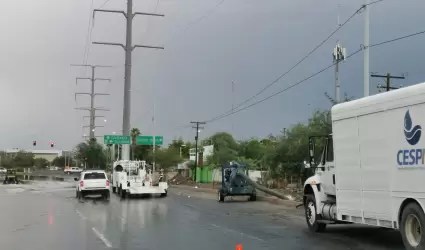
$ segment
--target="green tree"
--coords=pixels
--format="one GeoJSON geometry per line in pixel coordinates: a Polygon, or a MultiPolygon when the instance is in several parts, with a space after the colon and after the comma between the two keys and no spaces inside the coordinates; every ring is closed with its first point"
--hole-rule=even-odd
{"type": "Polygon", "coordinates": [[[49,161],[44,158],[35,158],[34,161],[34,166],[39,169],[46,168],[48,165],[49,167],[49,161]]]}
{"type": "Polygon", "coordinates": [[[166,149],[160,149],[155,151],[155,163],[161,167],[162,168],[167,169],[171,167],[176,166],[177,164],[182,162],[182,160],[179,155],[179,151],[174,148],[168,148],[166,149]]]}
{"type": "MultiPolygon", "coordinates": [[[[136,145],[135,150],[135,159],[148,161],[149,162],[151,158],[151,154],[153,147],[154,146],[148,145],[136,145]]],[[[156,146],[156,149],[159,149],[159,146],[156,146]]]]}
{"type": "Polygon", "coordinates": [[[14,164],[12,164],[16,167],[33,167],[34,165],[34,155],[31,153],[23,151],[19,151],[13,159],[14,164]]]}
{"type": "Polygon", "coordinates": [[[14,168],[15,166],[15,162],[14,164],[13,158],[6,155],[4,155],[6,156],[2,158],[1,163],[2,167],[8,168],[8,169],[10,168],[14,168]]]}
{"type": "Polygon", "coordinates": [[[238,151],[239,147],[237,143],[231,134],[224,132],[219,132],[210,137],[208,140],[210,140],[212,145],[214,145],[214,150],[213,155],[207,157],[207,163],[213,167],[220,166],[222,163],[235,160],[238,156],[238,151]]]}
{"type": "Polygon", "coordinates": [[[63,156],[58,156],[60,157],[55,157],[52,162],[52,166],[62,167],[65,166],[65,157],[63,156]]]}
{"type": "Polygon", "coordinates": [[[180,150],[180,146],[181,148],[184,144],[185,146],[185,144],[182,138],[181,137],[177,139],[172,141],[169,145],[168,148],[173,148],[177,150],[180,150]]]}
{"type": "Polygon", "coordinates": [[[190,141],[186,141],[183,145],[181,149],[182,154],[182,158],[185,159],[189,159],[189,153],[191,148],[195,148],[195,143],[190,141]]]}
{"type": "MultiPolygon", "coordinates": [[[[281,136],[277,144],[274,160],[272,156],[267,157],[270,164],[270,176],[274,178],[281,178],[286,179],[287,177],[304,178],[309,175],[311,170],[303,168],[303,162],[308,159],[308,142],[309,136],[318,135],[326,135],[332,132],[330,113],[326,109],[325,111],[315,111],[307,124],[297,124],[289,128],[285,136],[281,136]]],[[[320,141],[316,143],[316,153],[320,154],[319,152],[322,147],[323,149],[323,145],[320,141]]]]}
{"type": "Polygon", "coordinates": [[[139,129],[137,128],[132,128],[130,133],[131,135],[132,143],[131,148],[132,146],[132,158],[130,158],[134,160],[135,158],[136,141],[137,136],[141,135],[141,133],[139,129]]]}
{"type": "Polygon", "coordinates": [[[86,162],[88,168],[98,168],[105,169],[106,167],[107,162],[107,158],[104,152],[104,150],[101,144],[97,143],[96,139],[91,139],[91,140],[84,142],[81,143],[76,146],[77,158],[80,162],[86,162]]]}
{"type": "Polygon", "coordinates": [[[239,144],[239,156],[242,156],[249,159],[257,159],[257,160],[261,158],[263,151],[264,146],[263,148],[262,142],[261,142],[255,138],[252,138],[252,139],[244,141],[240,141],[239,144]]]}

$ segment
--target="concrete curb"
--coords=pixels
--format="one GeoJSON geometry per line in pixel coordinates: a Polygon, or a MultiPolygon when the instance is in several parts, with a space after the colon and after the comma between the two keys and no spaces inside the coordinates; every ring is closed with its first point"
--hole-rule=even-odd
{"type": "MultiPolygon", "coordinates": [[[[296,201],[287,200],[284,200],[274,197],[265,196],[261,195],[257,195],[257,200],[266,202],[277,205],[283,205],[295,208],[295,206],[300,203],[296,201]]],[[[196,192],[201,192],[212,193],[216,194],[217,193],[217,189],[207,188],[197,188],[189,186],[183,185],[170,185],[171,188],[181,189],[186,190],[188,190],[196,192]]]]}

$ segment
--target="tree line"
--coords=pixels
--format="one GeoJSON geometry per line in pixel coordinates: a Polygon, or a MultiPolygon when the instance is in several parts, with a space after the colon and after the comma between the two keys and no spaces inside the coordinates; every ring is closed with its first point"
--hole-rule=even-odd
{"type": "MultiPolygon", "coordinates": [[[[42,169],[50,166],[65,167],[65,160],[66,160],[64,156],[55,157],[52,161],[48,161],[47,159],[38,157],[36,159],[35,155],[30,152],[27,152],[23,150],[16,153],[10,153],[6,154],[6,152],[1,152],[0,157],[0,166],[7,168],[33,168],[42,169]]],[[[67,160],[71,165],[72,160],[67,160]]]]}
{"type": "MultiPolygon", "coordinates": [[[[312,135],[325,135],[331,133],[330,111],[326,110],[322,111],[319,110],[314,112],[306,123],[299,123],[284,129],[278,134],[271,134],[265,138],[252,138],[245,140],[236,140],[230,133],[224,132],[219,132],[199,142],[199,151],[202,155],[202,147],[208,145],[214,145],[214,151],[212,155],[208,156],[206,162],[203,163],[204,167],[217,168],[224,162],[233,161],[237,161],[246,163],[250,169],[263,171],[267,173],[267,178],[270,179],[283,181],[289,178],[304,178],[309,174],[304,168],[303,162],[307,160],[308,156],[308,137],[312,135]]],[[[167,169],[185,161],[188,161],[190,148],[195,148],[195,141],[185,141],[181,138],[175,139],[166,147],[156,146],[154,155],[152,145],[135,145],[136,137],[141,134],[139,128],[132,128],[131,133],[132,141],[130,159],[141,160],[145,160],[151,164],[155,158],[156,164],[162,168],[167,169]]],[[[118,158],[119,145],[113,145],[110,147],[103,146],[94,139],[90,141],[83,142],[77,145],[75,157],[78,161],[86,163],[88,167],[99,168],[105,168],[110,165],[112,160],[118,158]],[[115,147],[115,158],[111,155],[112,147],[115,147]]],[[[189,163],[189,167],[194,167],[193,162],[189,163]]]]}
{"type": "MultiPolygon", "coordinates": [[[[265,175],[263,179],[277,181],[281,183],[286,182],[291,178],[301,181],[310,175],[309,170],[304,168],[304,161],[308,161],[308,148],[309,136],[316,135],[326,135],[331,133],[332,129],[331,124],[330,114],[329,110],[321,111],[314,112],[308,122],[304,123],[299,123],[287,128],[282,129],[281,133],[275,135],[271,134],[265,138],[252,138],[245,140],[236,141],[231,134],[224,132],[217,133],[206,139],[201,142],[202,145],[214,145],[214,153],[207,157],[206,165],[212,168],[218,168],[223,162],[234,161],[243,162],[247,164],[249,169],[264,171],[265,175]]],[[[320,154],[320,149],[315,151],[320,154]]],[[[320,143],[316,145],[319,149],[320,143]]]]}

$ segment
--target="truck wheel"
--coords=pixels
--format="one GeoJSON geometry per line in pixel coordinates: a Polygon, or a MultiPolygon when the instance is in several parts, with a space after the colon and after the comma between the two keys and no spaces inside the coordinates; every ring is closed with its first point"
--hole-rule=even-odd
{"type": "Polygon", "coordinates": [[[167,190],[165,190],[165,193],[161,193],[160,196],[161,197],[166,197],[167,195],[167,190]]]}
{"type": "Polygon", "coordinates": [[[402,216],[400,224],[400,229],[402,238],[404,245],[407,250],[421,249],[425,249],[425,232],[423,231],[425,228],[425,216],[421,208],[418,204],[414,203],[410,203],[403,209],[402,216]]]}
{"type": "Polygon", "coordinates": [[[256,201],[256,193],[252,193],[249,198],[249,201],[256,201]]]}
{"type": "Polygon", "coordinates": [[[120,189],[120,197],[124,199],[125,197],[126,199],[126,190],[123,190],[121,187],[120,189]]]}
{"type": "Polygon", "coordinates": [[[305,211],[306,221],[308,226],[311,231],[316,232],[321,232],[325,231],[327,225],[323,223],[319,223],[318,220],[320,219],[320,215],[317,212],[316,203],[314,195],[307,195],[306,200],[305,207],[305,211]]]}
{"type": "Polygon", "coordinates": [[[105,201],[109,201],[110,196],[110,192],[108,191],[107,191],[103,194],[103,198],[105,201]]]}
{"type": "Polygon", "coordinates": [[[218,202],[224,202],[224,195],[222,191],[223,190],[218,190],[218,202]]]}

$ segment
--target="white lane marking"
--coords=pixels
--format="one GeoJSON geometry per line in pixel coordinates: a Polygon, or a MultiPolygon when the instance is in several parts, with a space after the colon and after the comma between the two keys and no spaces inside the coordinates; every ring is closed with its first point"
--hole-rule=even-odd
{"type": "Polygon", "coordinates": [[[80,217],[81,219],[85,220],[88,218],[86,217],[78,210],[76,210],[76,212],[80,217]]]}
{"type": "Polygon", "coordinates": [[[242,236],[246,236],[246,237],[260,241],[264,241],[263,239],[259,238],[258,237],[243,233],[244,232],[239,232],[235,230],[221,226],[214,224],[210,224],[214,227],[226,230],[227,231],[242,235],[242,236]]]}
{"type": "Polygon", "coordinates": [[[92,229],[93,231],[100,240],[109,248],[113,247],[112,246],[110,242],[106,239],[104,235],[99,232],[93,227],[92,229]]]}

